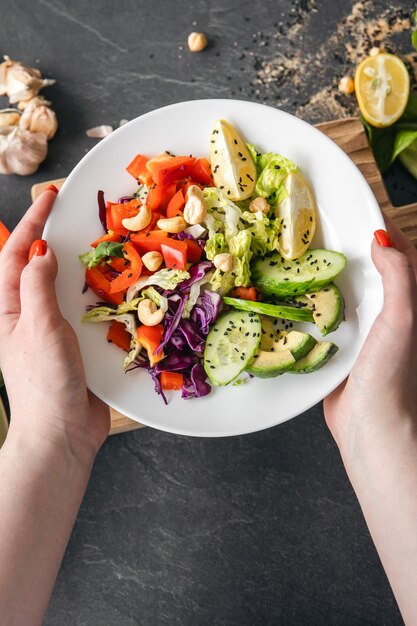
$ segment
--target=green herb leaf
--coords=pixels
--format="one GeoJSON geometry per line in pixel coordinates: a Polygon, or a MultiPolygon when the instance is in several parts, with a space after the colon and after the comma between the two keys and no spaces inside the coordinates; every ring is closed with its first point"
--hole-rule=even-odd
{"type": "Polygon", "coordinates": [[[412,33],[412,43],[413,47],[417,50],[417,10],[413,12],[411,17],[414,21],[414,29],[412,33]]]}
{"type": "MultiPolygon", "coordinates": [[[[398,123],[400,124],[409,122],[413,123],[417,123],[417,94],[413,92],[410,92],[409,99],[405,110],[398,123]]],[[[417,30],[416,33],[417,35],[417,30]]]]}
{"type": "Polygon", "coordinates": [[[123,258],[123,244],[114,242],[101,242],[96,248],[88,252],[79,255],[80,261],[90,269],[98,265],[108,257],[116,257],[123,258]]]}
{"type": "Polygon", "coordinates": [[[400,154],[400,153],[407,149],[412,144],[417,140],[417,130],[399,130],[396,135],[394,145],[392,157],[393,162],[400,154]]]}
{"type": "Polygon", "coordinates": [[[385,172],[391,164],[394,147],[396,131],[393,126],[386,128],[376,128],[370,125],[362,117],[362,122],[367,130],[369,141],[377,164],[381,172],[385,172]]]}

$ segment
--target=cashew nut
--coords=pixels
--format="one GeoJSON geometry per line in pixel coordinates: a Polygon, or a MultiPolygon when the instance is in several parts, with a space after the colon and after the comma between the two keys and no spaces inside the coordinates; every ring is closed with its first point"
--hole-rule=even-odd
{"type": "Polygon", "coordinates": [[[148,270],[153,271],[157,271],[161,265],[163,261],[163,257],[161,253],[157,251],[151,251],[144,254],[141,258],[143,263],[148,270]]]}
{"type": "Polygon", "coordinates": [[[187,223],[193,225],[201,223],[205,218],[207,213],[207,209],[203,194],[200,188],[196,185],[191,185],[187,192],[187,198],[184,210],[184,218],[187,223]]]}
{"type": "Polygon", "coordinates": [[[181,216],[178,216],[170,218],[163,218],[157,221],[157,227],[166,232],[171,233],[178,233],[183,231],[187,226],[185,219],[181,216]]]}
{"type": "Polygon", "coordinates": [[[214,256],[213,262],[216,268],[224,272],[228,272],[232,270],[233,264],[233,255],[228,253],[221,253],[214,256]]]}
{"type": "Polygon", "coordinates": [[[249,205],[249,210],[254,213],[260,211],[265,214],[268,214],[270,209],[270,205],[268,203],[263,197],[258,197],[251,201],[249,205]]]}
{"type": "Polygon", "coordinates": [[[143,299],[145,300],[140,301],[138,307],[138,316],[141,323],[147,326],[154,326],[158,324],[163,320],[164,316],[164,312],[161,308],[157,308],[156,304],[152,300],[148,299],[143,299]]]}
{"type": "Polygon", "coordinates": [[[138,214],[130,218],[124,218],[122,221],[122,225],[127,229],[131,231],[139,231],[147,227],[150,223],[152,219],[152,210],[144,203],[140,208],[138,214]]]}

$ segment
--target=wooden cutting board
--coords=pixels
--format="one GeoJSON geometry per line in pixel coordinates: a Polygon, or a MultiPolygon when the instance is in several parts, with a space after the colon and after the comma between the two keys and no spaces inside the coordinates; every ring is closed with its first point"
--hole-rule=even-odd
{"type": "MultiPolygon", "coordinates": [[[[371,187],[380,206],[385,215],[389,216],[407,235],[417,246],[417,203],[401,207],[393,207],[390,201],[381,176],[368,143],[367,137],[359,118],[349,118],[320,124],[316,127],[327,135],[345,151],[362,172],[371,187]]],[[[115,434],[142,427],[142,425],[126,417],[110,407],[111,415],[111,427],[110,434],[115,434]]],[[[66,179],[59,179],[37,184],[32,187],[32,199],[34,200],[52,183],[60,188],[66,179]]]]}

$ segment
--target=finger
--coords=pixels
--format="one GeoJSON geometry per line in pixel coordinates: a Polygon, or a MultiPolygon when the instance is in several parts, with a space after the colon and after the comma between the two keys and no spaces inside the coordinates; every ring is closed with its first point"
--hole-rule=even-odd
{"type": "Polygon", "coordinates": [[[417,251],[414,245],[398,227],[394,223],[390,218],[384,217],[385,222],[390,236],[395,247],[401,252],[407,255],[410,259],[413,265],[416,276],[417,278],[417,251]]]}
{"type": "Polygon", "coordinates": [[[381,275],[384,292],[384,310],[387,314],[389,319],[393,320],[398,323],[399,318],[409,314],[415,314],[417,309],[417,295],[416,278],[413,265],[411,259],[405,254],[394,248],[380,246],[374,239],[372,246],[372,258],[377,269],[381,275]]]}
{"type": "Polygon", "coordinates": [[[2,297],[0,303],[0,315],[9,314],[18,314],[20,310],[20,275],[28,260],[28,255],[32,242],[41,237],[47,219],[51,211],[57,194],[51,190],[47,190],[34,202],[8,239],[1,252],[0,275],[0,283],[2,287],[2,297]]]}
{"type": "Polygon", "coordinates": [[[55,255],[52,250],[48,247],[43,255],[40,256],[34,255],[21,272],[20,288],[21,316],[26,319],[31,318],[38,324],[41,323],[49,324],[51,320],[56,322],[62,319],[56,295],[54,282],[57,274],[57,263],[55,255]]]}

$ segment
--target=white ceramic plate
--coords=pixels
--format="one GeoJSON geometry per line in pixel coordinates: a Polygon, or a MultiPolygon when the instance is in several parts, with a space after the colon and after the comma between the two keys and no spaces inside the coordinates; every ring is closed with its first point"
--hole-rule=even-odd
{"type": "MultiPolygon", "coordinates": [[[[203,100],[175,104],[136,118],[101,142],[83,158],[68,178],[61,190],[45,230],[45,237],[58,256],[59,269],[56,286],[62,312],[75,329],[79,339],[89,388],[107,403],[134,420],[170,432],[205,437],[243,434],[274,426],[303,412],[321,400],[348,375],[382,303],[382,285],[370,258],[370,247],[374,230],[385,226],[379,208],[365,179],[347,156],[321,132],[292,115],[258,104],[232,100],[203,100]],[[312,246],[342,251],[348,258],[347,268],[337,281],[346,300],[346,320],[337,331],[328,337],[341,348],[335,357],[320,371],[307,375],[285,375],[269,380],[254,379],[245,385],[216,389],[208,397],[185,401],[175,392],[170,392],[168,406],[155,394],[150,376],[144,371],[138,370],[125,374],[122,369],[123,353],[106,341],[107,324],[82,324],[80,320],[86,305],[98,299],[91,291],[81,295],[84,278],[78,254],[89,249],[89,244],[102,232],[97,213],[97,189],[104,190],[106,199],[111,200],[134,192],[138,186],[124,168],[138,152],[151,156],[167,149],[177,154],[208,155],[210,132],[217,118],[225,118],[238,128],[246,139],[263,151],[277,151],[296,162],[314,187],[319,209],[319,225],[312,246]]],[[[320,335],[310,323],[309,331],[320,339],[320,335]]]]}

